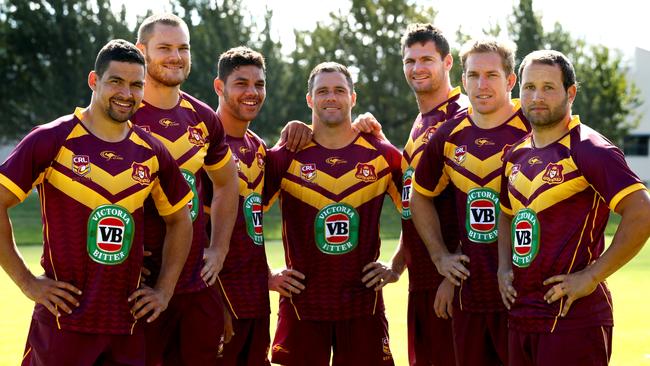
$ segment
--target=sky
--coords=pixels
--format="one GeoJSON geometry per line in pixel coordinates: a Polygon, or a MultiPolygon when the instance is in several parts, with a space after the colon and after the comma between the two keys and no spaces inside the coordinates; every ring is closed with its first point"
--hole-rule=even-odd
{"type": "MultiPolygon", "coordinates": [[[[549,31],[557,21],[574,36],[584,38],[589,44],[601,44],[613,48],[619,48],[629,59],[634,53],[635,46],[650,50],[650,19],[646,10],[641,8],[645,0],[618,0],[614,1],[592,0],[536,0],[533,4],[535,11],[541,16],[544,29],[549,31]]],[[[341,10],[345,12],[350,9],[351,0],[244,0],[247,10],[254,22],[263,22],[263,16],[266,6],[274,11],[272,37],[283,42],[283,50],[288,54],[294,46],[293,29],[306,30],[313,29],[317,21],[327,21],[330,12],[341,10]]],[[[430,6],[439,11],[433,23],[447,34],[447,39],[454,40],[456,30],[461,26],[464,33],[477,37],[482,35],[482,30],[498,23],[506,30],[507,18],[517,0],[494,0],[488,1],[472,0],[416,0],[417,4],[430,6]]],[[[128,20],[131,24],[135,23],[137,15],[142,15],[149,9],[159,12],[172,10],[166,1],[152,0],[111,0],[115,10],[126,4],[128,20]]]]}

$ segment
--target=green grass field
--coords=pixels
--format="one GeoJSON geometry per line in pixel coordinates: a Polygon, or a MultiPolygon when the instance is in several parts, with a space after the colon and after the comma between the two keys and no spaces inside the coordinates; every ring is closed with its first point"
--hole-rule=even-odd
{"type": "MultiPolygon", "coordinates": [[[[615,321],[613,353],[611,365],[619,366],[640,365],[650,365],[650,317],[645,316],[645,308],[650,297],[647,277],[650,277],[650,249],[646,247],[634,260],[607,281],[614,296],[615,321]]],[[[18,289],[4,273],[0,270],[0,311],[3,315],[0,319],[0,366],[9,365],[18,365],[21,359],[33,305],[18,289]]],[[[407,273],[405,273],[400,281],[385,288],[384,295],[391,334],[391,350],[398,366],[407,365],[406,330],[407,273]]],[[[18,243],[39,243],[41,234],[37,200],[33,194],[27,201],[10,212],[18,243]]],[[[42,249],[40,245],[30,245],[19,248],[34,273],[42,273],[39,262],[42,249]]],[[[283,266],[283,252],[281,243],[277,240],[268,240],[266,246],[270,264],[274,269],[283,266]]],[[[382,217],[382,237],[394,237],[399,221],[393,208],[387,209],[382,217]]],[[[265,217],[265,230],[268,236],[275,239],[279,237],[277,226],[278,215],[276,209],[265,217]]],[[[397,243],[395,239],[384,240],[381,260],[385,261],[389,259],[397,243]]],[[[277,308],[277,295],[273,292],[271,296],[272,310],[272,332],[274,332],[277,308]]],[[[613,232],[615,222],[607,231],[613,232]]]]}

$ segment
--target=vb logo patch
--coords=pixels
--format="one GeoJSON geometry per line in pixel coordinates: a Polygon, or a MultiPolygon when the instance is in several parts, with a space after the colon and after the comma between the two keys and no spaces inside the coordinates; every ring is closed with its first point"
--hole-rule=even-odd
{"type": "Polygon", "coordinates": [[[192,144],[196,146],[202,147],[206,145],[206,140],[202,131],[201,128],[188,126],[187,132],[188,136],[188,141],[192,144]]]}
{"type": "Polygon", "coordinates": [[[422,135],[422,143],[426,144],[427,143],[433,138],[433,134],[435,133],[436,129],[434,126],[427,128],[427,129],[422,135]]]}
{"type": "Polygon", "coordinates": [[[550,184],[558,184],[564,182],[563,172],[563,168],[562,164],[549,163],[546,168],[544,174],[542,178],[543,181],[550,184]]]}
{"type": "Polygon", "coordinates": [[[256,245],[263,245],[264,241],[263,234],[263,216],[262,197],[257,193],[251,193],[244,199],[243,206],[243,212],[246,224],[247,233],[248,235],[256,245]]]}
{"type": "Polygon", "coordinates": [[[166,128],[178,126],[179,124],[167,118],[162,118],[164,119],[159,120],[159,124],[164,127],[166,128]]]}
{"type": "Polygon", "coordinates": [[[402,179],[403,186],[402,191],[401,197],[402,205],[402,218],[408,221],[411,217],[410,204],[410,199],[412,187],[412,183],[414,171],[413,167],[409,167],[405,172],[402,179]]]}
{"type": "Polygon", "coordinates": [[[134,221],[130,213],[123,207],[116,205],[103,205],[96,208],[90,215],[87,227],[87,252],[91,259],[95,262],[107,265],[116,265],[125,261],[128,257],[132,244],[134,229],[134,221]]]}
{"type": "Polygon", "coordinates": [[[300,175],[302,179],[309,182],[313,182],[313,181],[316,177],[317,173],[316,164],[314,163],[311,163],[307,164],[301,164],[300,167],[300,175]]]}
{"type": "Polygon", "coordinates": [[[466,216],[466,228],[469,240],[475,243],[491,243],[497,240],[498,231],[497,228],[497,220],[499,212],[499,198],[497,192],[487,188],[477,188],[469,191],[467,195],[466,216]]]}
{"type": "Polygon", "coordinates": [[[520,172],[521,168],[521,165],[519,164],[514,164],[511,169],[511,170],[510,174],[508,178],[510,186],[511,185],[513,185],[515,181],[517,176],[520,172]]]}
{"type": "Polygon", "coordinates": [[[454,160],[457,165],[461,165],[462,166],[466,159],[467,150],[467,146],[466,145],[462,145],[455,148],[454,153],[454,160]]]}
{"type": "Polygon", "coordinates": [[[528,208],[518,211],[512,221],[511,232],[513,251],[512,261],[514,265],[521,268],[525,268],[529,266],[535,258],[539,250],[539,223],[536,214],[533,210],[528,208]]]}
{"type": "Polygon", "coordinates": [[[373,165],[364,163],[358,163],[356,166],[356,170],[355,177],[365,182],[373,182],[377,180],[377,176],[375,171],[375,167],[373,165]]]}
{"type": "Polygon", "coordinates": [[[348,253],[356,248],[358,244],[359,216],[356,210],[350,205],[343,203],[334,203],[324,207],[317,213],[314,224],[316,245],[320,251],[326,254],[336,255],[348,253]]]}
{"type": "Polygon", "coordinates": [[[91,169],[91,165],[90,160],[88,155],[73,155],[72,160],[72,169],[74,173],[80,176],[85,176],[89,173],[91,169]]]}
{"type": "Polygon", "coordinates": [[[189,210],[192,221],[195,221],[198,216],[200,208],[199,205],[199,199],[198,192],[196,186],[196,176],[189,171],[185,169],[181,169],[181,173],[190,187],[193,194],[193,196],[190,200],[187,205],[189,210]]]}
{"type": "Polygon", "coordinates": [[[142,185],[149,185],[151,182],[150,171],[149,167],[143,164],[133,162],[132,165],[132,176],[131,174],[132,179],[142,185]]]}

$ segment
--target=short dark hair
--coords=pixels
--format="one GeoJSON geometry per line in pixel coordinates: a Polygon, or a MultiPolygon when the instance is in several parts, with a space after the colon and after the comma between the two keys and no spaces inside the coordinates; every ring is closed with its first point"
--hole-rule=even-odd
{"type": "Polygon", "coordinates": [[[506,76],[514,73],[515,59],[515,55],[517,47],[514,43],[509,41],[499,40],[492,38],[486,38],[484,39],[470,41],[463,46],[459,54],[463,71],[464,73],[466,70],[466,62],[470,54],[475,53],[488,53],[492,52],[496,53],[501,57],[503,70],[505,71],[506,76]]]}
{"type": "Polygon", "coordinates": [[[265,73],[266,71],[265,60],[261,53],[244,46],[241,46],[232,48],[221,54],[218,61],[217,70],[217,77],[224,82],[225,82],[232,72],[241,66],[247,66],[251,65],[260,68],[265,73]]]}
{"type": "Polygon", "coordinates": [[[150,39],[152,35],[155,25],[158,24],[183,28],[189,36],[189,29],[185,21],[181,18],[173,14],[168,13],[166,14],[158,14],[147,17],[141,24],[138,29],[137,43],[146,45],[150,39]]]}
{"type": "Polygon", "coordinates": [[[342,73],[345,77],[348,85],[350,89],[350,93],[354,93],[354,84],[350,73],[347,67],[343,65],[336,62],[323,62],[314,67],[311,72],[309,76],[308,83],[308,93],[311,94],[312,93],[314,80],[317,75],[321,73],[332,73],[337,72],[342,73]]]}
{"type": "Polygon", "coordinates": [[[428,23],[427,24],[421,23],[408,24],[405,34],[401,37],[401,45],[402,53],[403,55],[406,49],[416,43],[424,44],[430,41],[434,43],[442,59],[450,53],[450,47],[448,42],[441,30],[428,23]]]}
{"type": "Polygon", "coordinates": [[[563,85],[566,91],[571,86],[577,84],[576,76],[574,67],[569,59],[561,52],[554,50],[538,50],[530,53],[523,59],[519,67],[518,73],[520,82],[521,82],[524,68],[530,64],[536,63],[548,65],[552,66],[557,65],[559,66],[562,73],[562,79],[563,85]]]}
{"type": "Polygon", "coordinates": [[[108,42],[99,52],[96,58],[94,69],[95,72],[100,78],[108,68],[111,61],[123,62],[140,64],[145,68],[145,60],[143,55],[139,49],[134,44],[122,39],[116,39],[108,42]]]}

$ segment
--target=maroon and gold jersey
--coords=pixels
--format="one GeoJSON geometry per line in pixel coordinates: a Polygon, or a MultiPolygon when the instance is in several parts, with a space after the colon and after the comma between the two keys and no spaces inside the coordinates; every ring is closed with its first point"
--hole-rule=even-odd
{"type": "MultiPolygon", "coordinates": [[[[190,252],[177,284],[175,293],[184,293],[196,291],[207,287],[199,275],[203,264],[203,251],[209,241],[204,227],[206,220],[203,210],[203,186],[212,182],[203,178],[201,173],[202,169],[215,170],[224,166],[231,158],[231,154],[225,142],[223,127],[216,114],[209,106],[185,93],[181,93],[180,101],[173,109],[160,109],[144,101],[132,119],[134,123],[162,142],[178,164],[184,177],[194,193],[194,198],[188,204],[193,222],[193,238],[190,252]]],[[[162,251],[166,228],[165,223],[152,207],[153,202],[147,201],[145,208],[145,223],[148,229],[145,239],[145,249],[152,252],[151,257],[145,258],[145,267],[151,270],[152,274],[147,279],[148,284],[153,286],[158,276],[162,260],[162,251]]]]}
{"type": "Polygon", "coordinates": [[[639,179],[628,167],[621,151],[593,129],[581,124],[578,117],[574,116],[569,124],[570,131],[556,142],[542,148],[535,148],[531,135],[519,143],[506,154],[501,194],[501,208],[504,213],[513,216],[511,232],[514,279],[513,285],[518,293],[510,312],[510,326],[517,330],[539,332],[548,332],[594,326],[613,326],[610,294],[605,283],[600,283],[593,293],[574,302],[565,318],[559,318],[563,301],[547,304],[543,297],[552,285],[544,286],[543,281],[555,275],[573,273],[583,269],[599,257],[604,249],[604,230],[610,213],[625,196],[638,190],[646,189],[639,179]]]}
{"type": "Polygon", "coordinates": [[[295,313],[300,319],[313,320],[339,320],[371,315],[384,309],[381,293],[365,287],[361,280],[363,267],[378,258],[380,249],[379,226],[380,215],[385,195],[389,194],[397,207],[401,207],[398,189],[401,183],[400,161],[401,157],[399,151],[388,143],[367,134],[360,134],[352,143],[342,149],[328,149],[314,142],[295,154],[281,147],[268,151],[264,202],[272,201],[279,190],[282,214],[283,238],[287,268],[298,270],[306,276],[304,282],[306,289],[291,298],[280,297],[280,314],[295,313]]]}
{"type": "Polygon", "coordinates": [[[266,157],[266,147],[262,139],[248,130],[243,138],[238,138],[227,135],[226,140],[237,163],[239,180],[239,207],[236,221],[231,238],[230,247],[219,276],[220,283],[225,302],[229,307],[234,317],[238,319],[255,318],[265,316],[270,313],[268,289],[268,267],[265,254],[263,230],[263,205],[262,198],[266,157]]]}
{"type": "Polygon", "coordinates": [[[511,117],[497,127],[490,129],[484,129],[477,127],[471,118],[468,111],[443,124],[433,136],[423,153],[415,174],[413,186],[420,193],[428,197],[437,197],[450,184],[454,189],[461,246],[462,252],[471,258],[467,266],[470,272],[469,278],[461,283],[458,300],[463,311],[505,311],[499,292],[496,273],[498,268],[497,227],[499,208],[499,193],[504,151],[527,134],[531,128],[521,112],[517,99],[511,117]]]}
{"type": "MultiPolygon", "coordinates": [[[[412,221],[409,207],[409,203],[412,185],[412,177],[423,150],[435,131],[439,128],[442,123],[450,119],[469,105],[468,97],[461,94],[460,88],[458,87],[450,91],[449,99],[434,108],[429,112],[419,115],[414,122],[409,138],[403,151],[403,156],[401,164],[403,177],[402,182],[402,240],[409,277],[409,291],[432,289],[437,289],[442,279],[431,260],[425,245],[418,234],[412,221]]],[[[451,252],[455,251],[458,244],[458,234],[455,204],[452,187],[448,187],[443,193],[434,199],[435,204],[440,218],[445,244],[451,252]]]]}
{"type": "Polygon", "coordinates": [[[43,305],[37,304],[34,311],[34,318],[65,330],[104,334],[130,334],[136,321],[130,311],[132,304],[127,301],[128,296],[138,288],[140,271],[142,265],[144,232],[143,207],[145,199],[151,195],[157,211],[162,215],[169,215],[183,207],[192,195],[177,166],[165,148],[139,128],[131,128],[126,138],[119,142],[106,142],[91,134],[81,122],[82,109],[76,109],[75,113],[36,128],[22,140],[0,168],[0,183],[23,201],[34,186],[38,189],[41,207],[44,246],[41,263],[47,277],[72,284],[83,292],[77,297],[81,305],[56,319],[43,305]]]}

